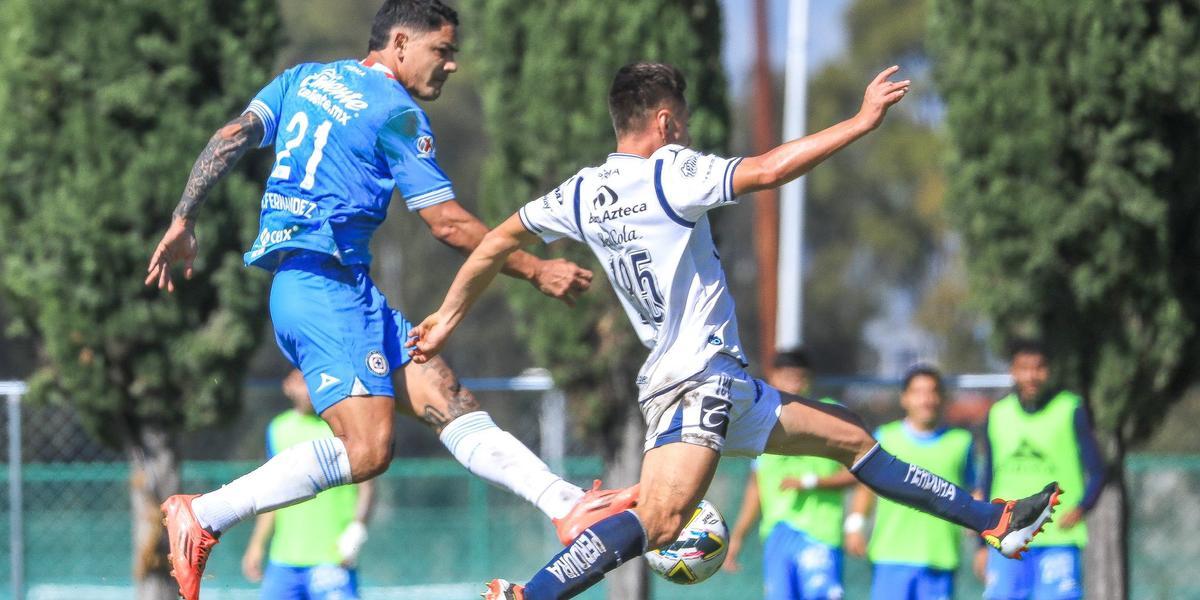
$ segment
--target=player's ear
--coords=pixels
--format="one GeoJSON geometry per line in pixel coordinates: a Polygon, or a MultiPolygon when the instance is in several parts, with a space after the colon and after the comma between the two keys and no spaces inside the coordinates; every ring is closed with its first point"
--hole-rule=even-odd
{"type": "Polygon", "coordinates": [[[673,126],[673,121],[670,109],[664,107],[656,110],[654,114],[654,125],[659,136],[665,144],[671,140],[671,130],[673,126]]]}
{"type": "Polygon", "coordinates": [[[397,58],[402,62],[409,38],[409,36],[401,29],[397,28],[393,30],[392,37],[392,46],[397,54],[397,58]]]}

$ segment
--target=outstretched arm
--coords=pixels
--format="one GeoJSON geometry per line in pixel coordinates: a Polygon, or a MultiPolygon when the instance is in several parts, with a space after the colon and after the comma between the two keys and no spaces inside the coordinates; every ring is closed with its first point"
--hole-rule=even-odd
{"type": "Polygon", "coordinates": [[[523,246],[533,243],[538,238],[526,229],[517,215],[513,215],[495,229],[485,235],[472,252],[456,276],[441,307],[412,330],[407,344],[414,362],[422,364],[438,354],[453,331],[463,319],[470,308],[485,290],[513,253],[523,246]]]}
{"type": "Polygon", "coordinates": [[[247,150],[260,145],[264,135],[264,124],[253,112],[247,112],[229,122],[214,134],[194,164],[183,194],[173,214],[173,220],[167,232],[157,246],[149,263],[145,284],[174,292],[174,285],[170,273],[170,265],[177,260],[183,261],[185,279],[192,277],[192,265],[197,253],[197,246],[194,233],[195,216],[211,190],[232,168],[247,150]]]}
{"type": "Polygon", "coordinates": [[[804,174],[838,151],[875,129],[882,121],[888,109],[902,99],[907,92],[911,82],[907,80],[894,82],[887,79],[899,70],[899,66],[892,66],[878,74],[866,89],[860,111],[853,117],[811,135],[785,143],[761,155],[745,158],[738,166],[733,176],[733,193],[737,195],[778,187],[804,174]]]}
{"type": "MultiPolygon", "coordinates": [[[[512,277],[527,280],[540,291],[548,296],[559,299],[570,305],[574,305],[574,298],[579,292],[587,291],[593,273],[567,260],[561,259],[543,260],[523,251],[515,251],[508,255],[502,266],[502,272],[512,277]]],[[[475,250],[488,232],[488,227],[456,201],[448,201],[419,210],[419,214],[426,222],[437,239],[467,255],[475,250]]]]}

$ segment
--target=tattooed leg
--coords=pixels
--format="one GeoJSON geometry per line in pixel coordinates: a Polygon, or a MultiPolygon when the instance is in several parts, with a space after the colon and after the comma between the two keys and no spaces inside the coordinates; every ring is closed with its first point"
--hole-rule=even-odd
{"type": "Polygon", "coordinates": [[[496,485],[507,489],[531,502],[552,519],[563,517],[582,497],[583,491],[554,474],[545,464],[515,437],[496,426],[489,415],[481,409],[473,395],[462,386],[443,359],[438,357],[422,365],[411,363],[404,368],[405,385],[409,398],[408,412],[438,432],[440,440],[469,471],[496,485]]]}

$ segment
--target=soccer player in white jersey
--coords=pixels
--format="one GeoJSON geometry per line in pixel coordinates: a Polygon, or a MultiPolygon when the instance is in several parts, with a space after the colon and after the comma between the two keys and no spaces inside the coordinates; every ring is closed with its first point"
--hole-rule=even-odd
{"type": "Polygon", "coordinates": [[[980,502],[963,489],[882,450],[859,419],[847,409],[780,392],[748,374],[731,298],[705,213],[735,203],[742,194],[783,185],[880,125],[888,109],[906,95],[910,81],[889,81],[899,67],[886,68],[868,86],[856,116],[756,157],[726,159],[691,150],[683,76],[672,65],[639,63],[620,68],[611,87],[609,101],[618,147],[601,166],[581,170],[550,193],[529,203],[485,237],[460,270],[441,308],[413,330],[410,346],[416,363],[434,357],[511,253],[535,240],[565,237],[587,244],[598,257],[632,323],[651,352],[638,376],[639,402],[648,426],[637,506],[593,524],[522,587],[498,578],[490,583],[484,598],[541,600],[573,597],[621,563],[675,540],[710,483],[721,454],[752,456],[762,453],[823,456],[839,461],[878,494],[971,528],[1008,556],[1017,556],[1050,515],[1060,490],[1054,482],[1032,497],[1017,501],[980,502]]]}
{"type": "MultiPolygon", "coordinates": [[[[595,487],[589,494],[559,477],[512,435],[500,429],[442,361],[411,364],[404,346],[411,323],[391,306],[370,278],[370,239],[387,214],[394,190],[399,191],[407,208],[426,222],[435,238],[465,253],[474,248],[488,228],[458,203],[450,181],[437,163],[435,139],[427,117],[415,100],[434,101],[457,66],[457,14],[438,0],[385,0],[373,21],[367,57],[324,64],[306,63],[289,68],[261,89],[243,113],[218,131],[196,161],[171,224],[150,261],[145,283],[174,291],[171,263],[181,262],[189,279],[197,250],[194,224],[206,195],[250,148],[274,146],[276,160],[261,201],[260,230],[244,261],[273,273],[270,308],[277,344],[290,362],[302,372],[316,413],[329,423],[335,438],[302,442],[279,453],[258,469],[204,495],[175,495],[164,501],[172,571],[186,600],[196,600],[207,558],[221,533],[251,516],[307,500],[327,488],[370,479],[385,471],[393,455],[393,416],[399,411],[430,425],[453,455],[470,471],[533,502],[565,532],[586,525],[615,508],[629,506],[636,494],[609,493],[595,487]]],[[[565,260],[542,260],[522,252],[507,263],[506,273],[527,280],[545,294],[568,301],[588,287],[591,273],[565,260]]]]}

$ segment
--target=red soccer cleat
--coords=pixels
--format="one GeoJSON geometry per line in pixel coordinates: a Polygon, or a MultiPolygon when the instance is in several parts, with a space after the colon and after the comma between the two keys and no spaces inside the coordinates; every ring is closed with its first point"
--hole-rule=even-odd
{"type": "Polygon", "coordinates": [[[484,600],[524,600],[523,586],[517,585],[502,579],[495,579],[487,585],[485,592],[480,595],[484,600]]]}
{"type": "Polygon", "coordinates": [[[600,490],[601,480],[595,480],[593,486],[565,517],[553,520],[558,537],[564,546],[570,545],[575,538],[589,527],[606,518],[637,506],[640,484],[617,490],[600,490]]]}
{"type": "Polygon", "coordinates": [[[1028,545],[1033,538],[1042,531],[1046,522],[1050,522],[1054,507],[1060,503],[1061,490],[1056,482],[1047,485],[1044,489],[1030,497],[1015,501],[993,500],[993,503],[1005,504],[999,523],[993,528],[985,531],[980,534],[985,541],[997,549],[1006,557],[1020,560],[1022,553],[1028,550],[1028,545]]]}
{"type": "Polygon", "coordinates": [[[170,552],[167,557],[171,565],[171,575],[179,584],[179,592],[184,600],[198,600],[201,580],[212,547],[218,543],[217,538],[199,525],[191,508],[192,502],[198,495],[175,495],[168,498],[161,506],[164,516],[163,522],[167,530],[170,552]]]}

